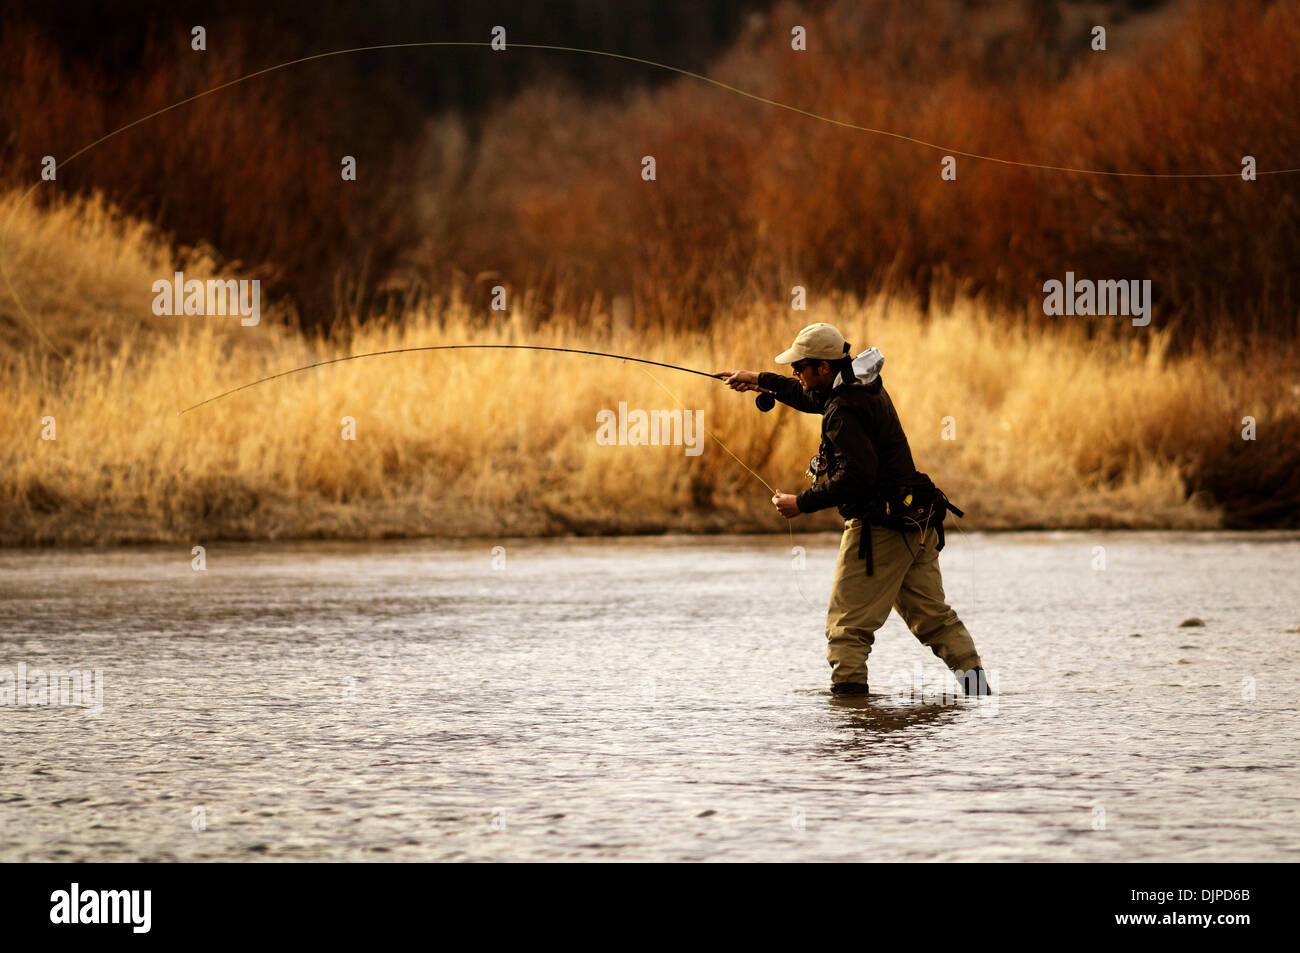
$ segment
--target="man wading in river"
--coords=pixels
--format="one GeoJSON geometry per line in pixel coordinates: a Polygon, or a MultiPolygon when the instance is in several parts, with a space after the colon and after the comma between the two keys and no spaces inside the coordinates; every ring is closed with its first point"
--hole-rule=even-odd
{"type": "Polygon", "coordinates": [[[893,403],[874,371],[861,381],[855,376],[849,345],[835,327],[821,322],[801,329],[792,347],[775,358],[777,364],[791,364],[795,380],[770,372],[736,371],[725,374],[725,382],[738,392],[761,388],[795,410],[822,415],[820,448],[809,469],[814,485],[795,496],[778,491],[771,501],[786,519],[836,505],[845,525],[834,576],[827,621],[828,659],[832,669],[832,693],[839,695],[868,694],[867,660],[877,631],[894,607],[918,639],[955,672],[966,694],[990,694],[979,656],[969,632],[946,602],[936,555],[944,542],[943,520],[949,509],[961,516],[925,474],[918,473],[893,403]]]}

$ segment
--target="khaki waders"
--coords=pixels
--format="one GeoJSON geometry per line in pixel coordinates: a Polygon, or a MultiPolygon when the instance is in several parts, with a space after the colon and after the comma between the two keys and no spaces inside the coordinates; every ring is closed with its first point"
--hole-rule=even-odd
{"type": "Polygon", "coordinates": [[[954,672],[983,667],[971,636],[945,598],[938,562],[937,531],[929,526],[924,534],[914,530],[905,534],[878,526],[870,527],[873,574],[867,575],[865,559],[859,555],[863,529],[861,519],[848,519],[845,526],[834,574],[827,621],[828,660],[832,668],[832,685],[850,682],[868,684],[867,661],[877,630],[884,624],[892,607],[897,610],[915,636],[954,672]]]}

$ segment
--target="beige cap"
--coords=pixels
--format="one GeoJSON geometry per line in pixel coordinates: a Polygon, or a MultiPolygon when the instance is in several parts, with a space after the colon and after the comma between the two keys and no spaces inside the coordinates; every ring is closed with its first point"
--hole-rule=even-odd
{"type": "Polygon", "coordinates": [[[838,329],[826,323],[816,323],[803,328],[798,334],[792,346],[774,359],[777,364],[790,364],[802,360],[819,360],[833,361],[844,357],[849,352],[849,346],[838,329]]]}

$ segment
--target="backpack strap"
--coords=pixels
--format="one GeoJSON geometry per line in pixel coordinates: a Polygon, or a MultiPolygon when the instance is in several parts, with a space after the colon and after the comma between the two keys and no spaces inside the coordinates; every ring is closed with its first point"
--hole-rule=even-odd
{"type": "Polygon", "coordinates": [[[940,517],[936,525],[937,535],[937,542],[936,551],[940,551],[944,548],[945,542],[944,519],[947,512],[952,512],[956,517],[960,518],[964,516],[964,512],[953,504],[942,491],[936,487],[935,492],[941,504],[939,512],[940,517]]]}

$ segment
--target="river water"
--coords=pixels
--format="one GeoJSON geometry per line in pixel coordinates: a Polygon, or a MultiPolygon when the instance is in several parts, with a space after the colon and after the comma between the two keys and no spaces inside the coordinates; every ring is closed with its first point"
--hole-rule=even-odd
{"type": "Polygon", "coordinates": [[[0,552],[0,860],[589,860],[1138,861],[1300,860],[1300,684],[1291,661],[1300,643],[1300,534],[1067,533],[951,534],[941,560],[949,599],[972,631],[998,695],[972,704],[953,696],[945,669],[892,615],[872,652],[870,699],[832,698],[822,625],[838,536],[762,537],[208,545],[200,571],[189,547],[0,552]],[[50,670],[98,672],[50,696],[50,670]]]}

